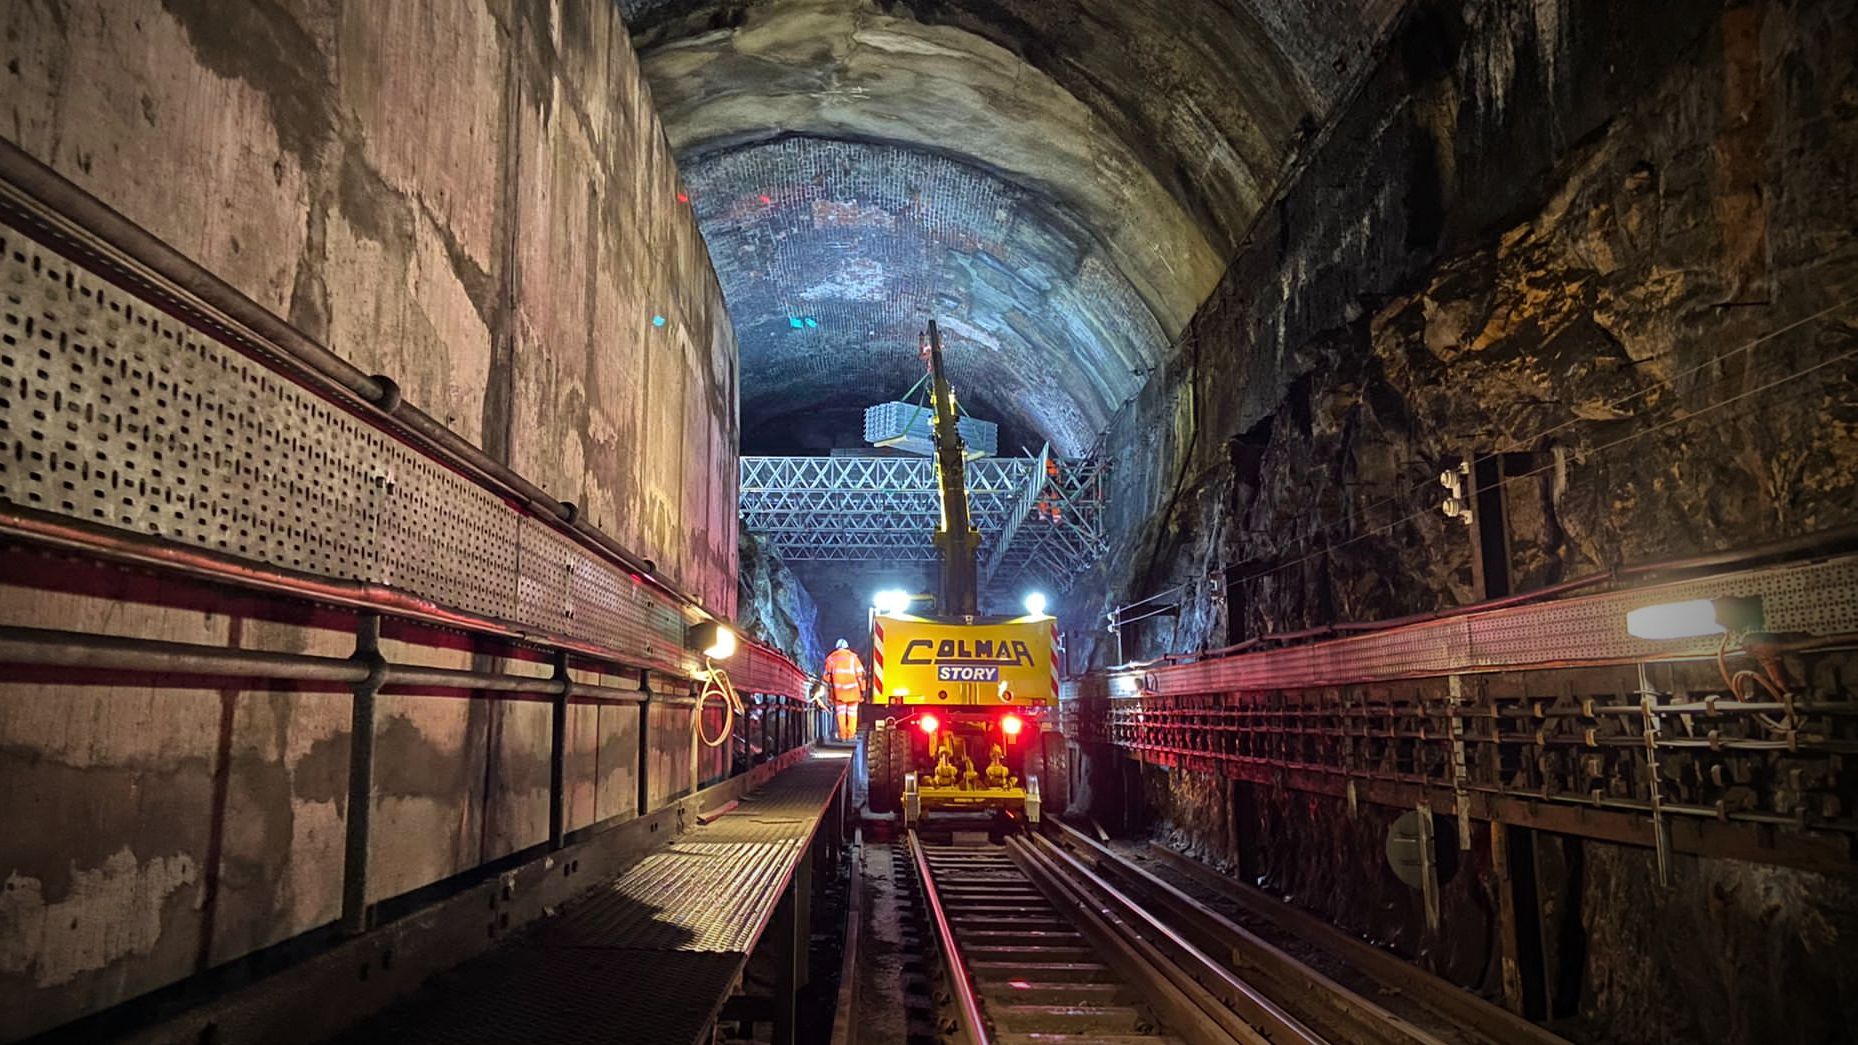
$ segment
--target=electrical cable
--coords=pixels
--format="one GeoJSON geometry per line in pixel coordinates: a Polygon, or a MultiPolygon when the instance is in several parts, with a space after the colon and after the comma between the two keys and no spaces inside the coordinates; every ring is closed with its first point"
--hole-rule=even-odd
{"type": "MultiPolygon", "coordinates": [[[[1742,392],[1716,403],[1655,424],[1648,428],[1584,450],[1583,456],[1597,455],[1678,424],[1688,423],[1735,403],[1831,366],[1858,358],[1858,348],[1854,348],[1807,367],[1742,392]]],[[[1307,555],[1242,578],[1233,583],[1246,583],[1304,564],[1360,541],[1379,536],[1436,511],[1436,507],[1428,507],[1307,555]]],[[[1512,476],[1505,476],[1496,483],[1497,488],[1544,474],[1556,468],[1557,464],[1549,464],[1512,476]]]]}
{"type": "MultiPolygon", "coordinates": [[[[1759,346],[1808,324],[1857,305],[1858,296],[1852,296],[1818,311],[1802,317],[1688,368],[1602,405],[1603,409],[1613,410],[1667,386],[1673,387],[1682,379],[1711,368],[1734,356],[1751,351],[1759,346]]],[[[1505,453],[1525,451],[1547,437],[1592,420],[1577,416],[1524,436],[1513,438],[1501,448],[1477,455],[1468,464],[1472,467],[1505,453]]],[[[1365,517],[1382,508],[1424,491],[1437,480],[1428,479],[1359,508],[1354,514],[1365,517]]],[[[1672,356],[1679,350],[1674,347],[1656,352],[1647,357],[1647,361],[1672,356]]],[[[1320,535],[1312,534],[1296,538],[1296,544],[1307,545],[1320,535]]],[[[1347,545],[1353,540],[1326,546],[1330,548],[1347,545]]],[[[1430,512],[1430,507],[1417,514],[1430,512]]]]}
{"type": "MultiPolygon", "coordinates": [[[[1759,672],[1745,669],[1737,672],[1732,676],[1727,667],[1726,656],[1731,640],[1735,640],[1738,653],[1747,654],[1741,643],[1741,637],[1725,633],[1716,655],[1716,662],[1721,676],[1733,699],[1746,703],[1753,694],[1744,694],[1742,684],[1745,679],[1753,679],[1766,689],[1773,698],[1788,706],[1788,720],[1792,719],[1792,693],[1777,686],[1759,672]]],[[[1762,726],[1772,732],[1785,734],[1792,731],[1787,722],[1775,720],[1771,715],[1757,712],[1755,716],[1762,726]]]]}
{"type": "Polygon", "coordinates": [[[692,728],[697,737],[706,747],[719,747],[733,735],[734,721],[737,715],[746,713],[742,702],[726,672],[713,664],[706,655],[704,659],[706,675],[704,685],[692,714],[692,728]],[[723,724],[714,740],[703,735],[702,725],[703,713],[710,700],[719,697],[723,700],[725,712],[723,724]]]}
{"type": "MultiPolygon", "coordinates": [[[[1613,411],[1628,403],[1668,386],[1674,388],[1680,380],[1716,366],[1734,356],[1751,351],[1761,345],[1810,323],[1858,304],[1858,296],[1853,296],[1782,326],[1688,368],[1601,405],[1602,410],[1613,411]]],[[[1592,420],[1576,416],[1525,436],[1513,438],[1500,448],[1472,456],[1471,467],[1506,453],[1523,452],[1550,436],[1592,420]]],[[[1427,488],[1433,480],[1429,479],[1398,493],[1390,495],[1361,509],[1362,515],[1427,488]]],[[[1680,349],[1674,347],[1651,353],[1642,363],[1674,355],[1680,349]]]]}

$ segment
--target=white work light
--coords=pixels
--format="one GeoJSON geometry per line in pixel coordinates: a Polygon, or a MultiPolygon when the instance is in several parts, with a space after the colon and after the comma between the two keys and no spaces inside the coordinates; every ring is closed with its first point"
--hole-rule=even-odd
{"type": "Polygon", "coordinates": [[[708,621],[699,624],[692,628],[689,648],[700,649],[706,658],[718,661],[727,659],[735,654],[738,645],[736,636],[732,629],[720,622],[708,621]]]}
{"type": "Polygon", "coordinates": [[[1764,625],[1761,598],[1728,596],[1712,600],[1702,599],[1653,605],[1628,612],[1626,622],[1628,634],[1641,639],[1662,640],[1693,638],[1723,634],[1732,630],[1740,634],[1759,629],[1764,625]]]}
{"type": "Polygon", "coordinates": [[[1033,592],[1026,595],[1024,601],[1024,607],[1029,615],[1037,616],[1045,613],[1047,606],[1047,599],[1042,593],[1033,592]]]}
{"type": "Polygon", "coordinates": [[[1680,602],[1654,605],[1627,612],[1626,623],[1628,633],[1640,639],[1661,640],[1691,638],[1723,633],[1726,629],[1716,621],[1713,606],[1709,600],[1691,600],[1680,602]]]}
{"type": "Polygon", "coordinates": [[[900,614],[907,610],[912,600],[908,592],[896,589],[890,589],[877,592],[872,598],[872,606],[877,612],[885,614],[900,614]]]}

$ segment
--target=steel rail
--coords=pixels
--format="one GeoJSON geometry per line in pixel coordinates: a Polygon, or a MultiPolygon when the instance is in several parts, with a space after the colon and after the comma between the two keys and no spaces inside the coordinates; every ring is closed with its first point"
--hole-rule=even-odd
{"type": "MultiPolygon", "coordinates": [[[[1164,981],[1198,1012],[1201,1026],[1210,1026],[1231,1039],[1249,1045],[1326,1045],[1330,1042],[1156,917],[1072,855],[1038,835],[1012,841],[1008,847],[1029,866],[1038,869],[1047,883],[1069,892],[1084,911],[1109,923],[1125,947],[1162,977],[1164,981]]],[[[1171,1013],[1174,1021],[1192,1021],[1192,1013],[1171,1013]]]]}
{"type": "Polygon", "coordinates": [[[1150,842],[1148,851],[1253,915],[1357,968],[1363,973],[1412,998],[1421,1005],[1494,1042],[1519,1045],[1568,1045],[1565,1039],[1470,992],[1435,977],[1398,956],[1344,932],[1322,918],[1233,881],[1196,860],[1150,842]]]}
{"type": "Polygon", "coordinates": [[[1066,907],[1080,932],[1093,941],[1100,954],[1116,963],[1124,978],[1145,988],[1150,1005],[1160,1010],[1163,1025],[1170,1034],[1198,1045],[1273,1045],[1272,1040],[1224,1006],[1190,974],[1177,967],[1155,944],[1133,931],[1116,907],[1098,898],[1040,852],[1018,839],[1007,844],[1015,862],[1055,905],[1066,907]]]}
{"type": "MultiPolygon", "coordinates": [[[[1067,823],[1051,821],[1066,843],[1081,848],[1096,865],[1135,883],[1187,925],[1192,925],[1225,948],[1242,964],[1255,967],[1304,996],[1320,997],[1320,1005],[1352,1021],[1374,1041],[1415,1045],[1444,1045],[1439,1038],[1294,957],[1067,823]]],[[[1504,1045],[1569,1045],[1564,1039],[1455,986],[1444,983],[1366,945],[1342,949],[1328,945],[1332,937],[1345,935],[1332,930],[1319,938],[1301,930],[1296,935],[1357,966],[1371,978],[1415,997],[1424,1007],[1462,1028],[1504,1045]],[[1367,969],[1355,957],[1364,950],[1386,959],[1367,969]],[[1381,975],[1392,961],[1401,964],[1411,975],[1381,975]]],[[[1220,889],[1221,895],[1231,895],[1233,890],[1220,889]]]]}
{"type": "Polygon", "coordinates": [[[912,855],[941,953],[959,1028],[972,1045],[991,1045],[991,1039],[981,1014],[970,976],[943,906],[919,836],[913,828],[907,833],[907,842],[912,855]]]}

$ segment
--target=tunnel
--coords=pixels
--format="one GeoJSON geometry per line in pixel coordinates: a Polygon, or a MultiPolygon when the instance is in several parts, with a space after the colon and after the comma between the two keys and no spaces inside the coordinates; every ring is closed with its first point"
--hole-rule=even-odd
{"type": "Polygon", "coordinates": [[[1394,1043],[1830,1045],[1858,1041],[1858,655],[1858,18],[1835,0],[7,0],[0,33],[0,1043],[592,1042],[792,1045],[1394,1043]]]}

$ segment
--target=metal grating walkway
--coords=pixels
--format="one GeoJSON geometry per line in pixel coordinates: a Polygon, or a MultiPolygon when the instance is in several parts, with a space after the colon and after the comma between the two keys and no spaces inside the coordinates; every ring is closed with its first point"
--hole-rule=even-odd
{"type": "Polygon", "coordinates": [[[814,759],[783,772],[729,813],[648,857],[496,950],[440,975],[406,998],[352,1029],[337,1041],[348,1043],[391,1041],[408,1045],[487,1045],[523,1041],[690,1045],[716,1017],[850,765],[845,759],[814,759]]]}

